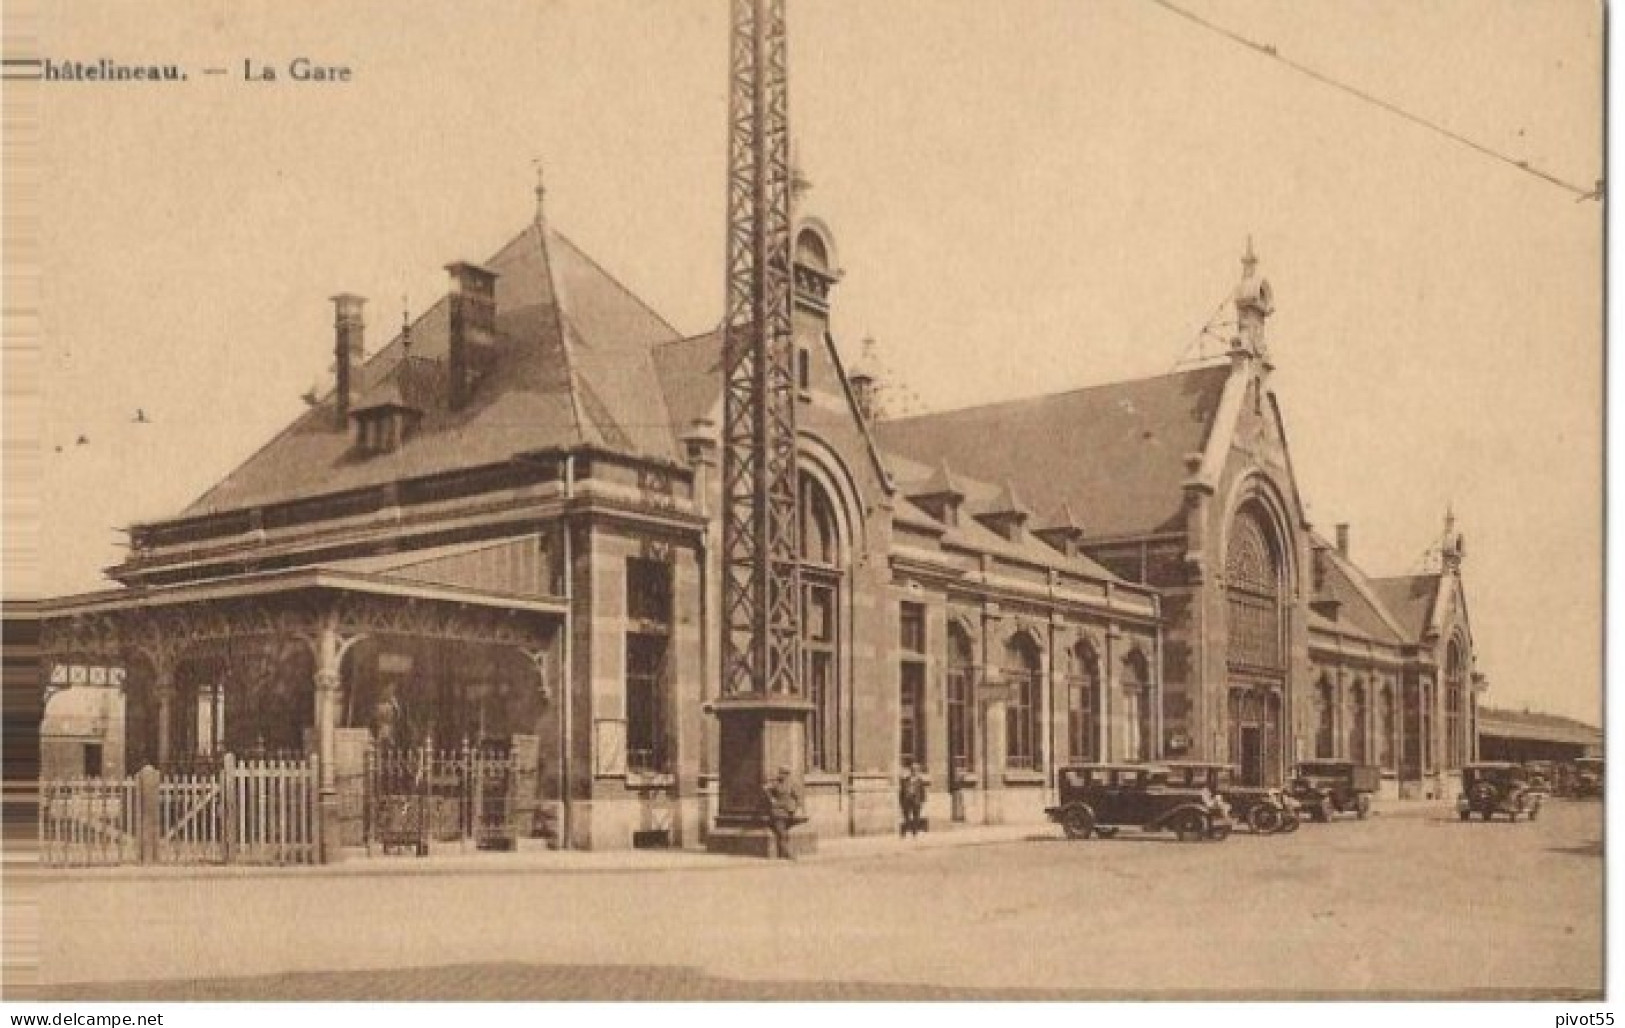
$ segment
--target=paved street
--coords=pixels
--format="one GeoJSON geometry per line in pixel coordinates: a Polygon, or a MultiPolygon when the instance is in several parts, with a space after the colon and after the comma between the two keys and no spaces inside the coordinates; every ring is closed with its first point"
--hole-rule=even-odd
{"type": "Polygon", "coordinates": [[[1448,809],[1393,808],[1369,821],[1306,826],[1296,835],[1187,845],[1157,835],[1073,844],[1038,826],[1027,839],[964,847],[867,843],[791,865],[702,858],[671,869],[409,875],[295,875],[109,880],[84,877],[43,886],[43,994],[62,998],[329,999],[771,999],[1116,998],[1204,996],[1598,996],[1602,987],[1602,806],[1553,801],[1536,823],[1460,824],[1448,809]]]}

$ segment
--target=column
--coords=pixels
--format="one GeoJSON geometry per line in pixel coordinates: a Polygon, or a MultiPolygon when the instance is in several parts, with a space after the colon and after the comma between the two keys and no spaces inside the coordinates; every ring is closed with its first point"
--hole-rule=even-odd
{"type": "Polygon", "coordinates": [[[1333,736],[1333,755],[1345,759],[1349,757],[1346,732],[1347,724],[1347,671],[1339,666],[1335,674],[1334,683],[1332,730],[1333,736]]]}
{"type": "Polygon", "coordinates": [[[336,862],[340,855],[337,792],[336,788],[334,732],[341,681],[340,667],[344,648],[336,630],[330,627],[322,629],[317,646],[317,669],[314,676],[314,712],[319,763],[319,788],[318,811],[320,825],[321,859],[324,864],[336,862]]]}
{"type": "Polygon", "coordinates": [[[1052,615],[1042,667],[1043,676],[1042,693],[1045,707],[1042,769],[1045,773],[1045,789],[1056,787],[1055,770],[1059,763],[1058,757],[1057,720],[1064,707],[1057,694],[1061,676],[1057,674],[1057,655],[1063,624],[1059,616],[1052,615]]]}
{"type": "Polygon", "coordinates": [[[997,604],[989,603],[984,606],[982,623],[981,656],[982,671],[976,692],[981,713],[979,720],[981,727],[981,767],[980,782],[983,793],[983,822],[987,824],[1003,823],[1003,808],[1002,799],[1007,748],[1006,705],[1007,687],[993,642],[997,635],[1000,618],[997,604]]]}
{"type": "Polygon", "coordinates": [[[1101,762],[1111,762],[1118,758],[1114,737],[1113,724],[1117,716],[1117,694],[1120,684],[1118,661],[1119,643],[1123,632],[1113,623],[1106,628],[1102,660],[1099,753],[1101,762]]]}
{"type": "Polygon", "coordinates": [[[164,666],[157,671],[154,689],[154,694],[157,701],[157,762],[160,767],[167,765],[172,757],[172,721],[175,690],[172,670],[164,666]]]}
{"type": "Polygon", "coordinates": [[[1165,756],[1166,735],[1165,724],[1165,701],[1163,689],[1163,647],[1162,630],[1158,628],[1154,637],[1153,658],[1148,686],[1149,700],[1151,704],[1151,730],[1153,734],[1151,742],[1151,756],[1153,760],[1162,760],[1165,756]]]}
{"type": "Polygon", "coordinates": [[[1006,691],[1008,686],[998,668],[987,667],[984,676],[985,689],[982,748],[984,755],[981,779],[984,792],[983,821],[987,824],[1003,824],[1003,805],[1002,801],[1007,745],[1007,718],[1006,691]]]}

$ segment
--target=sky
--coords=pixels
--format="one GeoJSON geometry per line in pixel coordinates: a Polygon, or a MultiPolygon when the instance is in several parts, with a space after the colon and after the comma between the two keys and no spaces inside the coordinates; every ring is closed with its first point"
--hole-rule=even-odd
{"type": "MultiPolygon", "coordinates": [[[[1602,693],[1602,208],[1219,37],[1147,0],[791,0],[791,117],[801,169],[814,185],[803,206],[832,226],[845,274],[834,296],[834,335],[850,355],[867,335],[915,410],[946,409],[1173,370],[1234,286],[1249,235],[1276,295],[1269,336],[1297,479],[1318,530],[1349,521],[1354,557],[1373,576],[1415,572],[1452,506],[1466,539],[1469,608],[1489,702],[1598,719],[1602,693]]],[[[12,448],[12,471],[38,469],[38,562],[12,563],[7,597],[102,589],[127,525],[176,513],[292,420],[331,359],[333,293],[367,295],[373,343],[445,292],[445,263],[488,257],[531,217],[535,158],[545,162],[549,220],[686,333],[713,327],[723,304],[727,7],[725,0],[167,1],[155,5],[79,0],[42,12],[38,30],[45,57],[185,64],[192,80],[172,87],[56,82],[33,92],[41,127],[37,157],[7,171],[35,205],[37,238],[11,237],[8,270],[38,271],[38,361],[8,360],[8,391],[33,395],[41,443],[37,464],[12,448]],[[348,83],[293,83],[280,73],[297,57],[352,70],[348,83]],[[245,82],[243,61],[278,68],[278,83],[245,82]]],[[[1187,9],[1511,157],[1588,188],[1602,175],[1600,5],[1582,0],[1180,0],[1187,9]]],[[[8,549],[33,532],[14,488],[8,499],[8,549]]]]}

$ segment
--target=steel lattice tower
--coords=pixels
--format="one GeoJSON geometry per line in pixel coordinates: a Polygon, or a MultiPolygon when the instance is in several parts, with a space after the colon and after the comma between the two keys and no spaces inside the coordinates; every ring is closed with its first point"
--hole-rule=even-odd
{"type": "Polygon", "coordinates": [[[724,352],[723,498],[724,620],[721,689],[723,700],[801,702],[798,512],[792,307],[791,196],[785,0],[733,0],[731,33],[727,266],[728,286],[724,352]]]}

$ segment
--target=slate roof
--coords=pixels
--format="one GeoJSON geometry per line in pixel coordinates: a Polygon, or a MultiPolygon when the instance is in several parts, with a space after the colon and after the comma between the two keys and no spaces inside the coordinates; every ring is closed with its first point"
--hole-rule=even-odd
{"type": "Polygon", "coordinates": [[[928,495],[940,470],[893,454],[887,454],[882,457],[898,484],[900,495],[896,502],[895,515],[900,522],[941,532],[942,543],[977,551],[1012,557],[1035,565],[1086,574],[1096,579],[1122,582],[1120,577],[1084,555],[1069,558],[1035,535],[1025,534],[1010,541],[978,522],[970,513],[999,505],[1003,487],[954,474],[953,483],[964,493],[967,516],[962,516],[955,527],[946,527],[906,497],[928,495]]]}
{"type": "MultiPolygon", "coordinates": [[[[444,400],[450,306],[444,297],[410,326],[414,372],[405,390],[415,395],[423,385],[434,391],[418,430],[393,452],[362,457],[353,452],[350,432],[336,429],[333,394],[327,395],[180,514],[189,517],[357,488],[509,459],[515,453],[537,448],[591,445],[642,456],[674,460],[679,452],[651,350],[681,335],[566,238],[548,226],[533,222],[482,265],[496,273],[497,326],[493,366],[463,410],[449,411],[444,400]]],[[[397,335],[357,372],[356,395],[360,403],[397,398],[388,389],[402,361],[401,337],[397,335]]],[[[424,397],[401,395],[408,403],[424,397]]]]}
{"type": "Polygon", "coordinates": [[[1443,576],[1437,572],[1424,574],[1378,578],[1370,580],[1372,590],[1391,613],[1411,641],[1420,640],[1427,631],[1443,576]]]}
{"type": "Polygon", "coordinates": [[[1160,376],[879,423],[875,431],[881,448],[931,466],[947,457],[955,472],[986,480],[1010,479],[1033,509],[1053,510],[1065,503],[1085,512],[1087,535],[1092,538],[1155,533],[1181,527],[1186,455],[1204,450],[1230,370],[1229,365],[1209,365],[1160,376]]]}
{"type": "Polygon", "coordinates": [[[694,337],[662,343],[653,349],[654,362],[674,431],[680,439],[696,419],[710,415],[720,396],[722,333],[720,328],[713,332],[694,337]]]}
{"type": "Polygon", "coordinates": [[[1395,645],[1414,641],[1419,637],[1415,635],[1406,636],[1404,625],[1383,602],[1372,587],[1372,582],[1354,565],[1342,557],[1335,548],[1316,535],[1314,541],[1322,548],[1324,575],[1319,595],[1333,598],[1340,602],[1338,620],[1321,622],[1338,631],[1347,632],[1351,627],[1372,640],[1395,645]]]}

